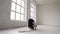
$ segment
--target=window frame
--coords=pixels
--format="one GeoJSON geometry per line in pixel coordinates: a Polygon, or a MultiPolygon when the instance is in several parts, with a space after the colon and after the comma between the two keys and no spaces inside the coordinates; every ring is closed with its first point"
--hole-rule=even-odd
{"type": "Polygon", "coordinates": [[[32,0],[30,2],[30,18],[34,19],[36,23],[36,5],[34,1],[32,0]],[[32,14],[35,16],[31,16],[31,12],[32,14]],[[33,10],[34,11],[31,11],[31,7],[33,10]],[[33,6],[31,6],[32,3],[33,6]]]}
{"type": "Polygon", "coordinates": [[[24,14],[26,13],[26,9],[27,1],[24,0],[21,0],[21,5],[18,4],[17,1],[18,0],[14,1],[12,0],[11,5],[11,12],[14,12],[15,14],[15,19],[11,19],[11,13],[10,16],[10,20],[12,20],[16,21],[16,17],[16,13],[20,14],[20,20],[17,20],[18,21],[26,21],[27,19],[26,20],[27,16],[26,15],[28,14],[24,14]],[[18,12],[16,11],[17,7],[17,5],[20,6],[20,12],[18,12]],[[12,3],[16,4],[15,5],[15,10],[12,10],[12,3]],[[25,9],[24,10],[24,12],[25,13],[21,13],[21,8],[25,9]],[[21,20],[21,15],[25,16],[24,17],[24,18],[25,19],[21,20]],[[24,2],[24,6],[22,6],[22,1],[24,2]]]}

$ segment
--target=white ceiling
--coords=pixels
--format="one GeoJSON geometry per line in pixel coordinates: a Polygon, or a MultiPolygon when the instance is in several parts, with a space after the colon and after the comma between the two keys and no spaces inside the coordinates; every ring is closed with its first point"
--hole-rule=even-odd
{"type": "Polygon", "coordinates": [[[60,1],[60,0],[35,0],[37,4],[48,4],[55,3],[59,3],[60,1]]]}

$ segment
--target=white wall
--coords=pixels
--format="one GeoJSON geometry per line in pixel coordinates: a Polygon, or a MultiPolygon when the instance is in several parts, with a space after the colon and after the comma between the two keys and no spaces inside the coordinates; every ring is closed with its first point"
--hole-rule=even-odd
{"type": "MultiPolygon", "coordinates": [[[[10,11],[11,7],[11,0],[0,0],[0,29],[10,28],[17,27],[27,26],[27,22],[15,21],[11,21],[10,18],[10,13],[11,9],[10,11]]],[[[30,8],[29,3],[30,0],[28,0],[27,5],[28,3],[27,7],[28,11],[27,9],[28,12],[27,17],[28,15],[27,20],[30,16],[29,17],[30,13],[29,6],[30,8]]]]}
{"type": "Polygon", "coordinates": [[[0,27],[1,25],[0,29],[8,28],[17,27],[26,26],[27,24],[27,22],[15,21],[11,21],[10,18],[10,10],[11,4],[11,0],[0,0],[1,2],[1,6],[0,10],[1,8],[0,14],[1,12],[1,19],[2,19],[0,23],[0,27]]]}
{"type": "Polygon", "coordinates": [[[44,25],[60,25],[60,3],[56,2],[58,3],[45,4],[41,5],[39,4],[37,7],[38,16],[39,22],[38,20],[39,24],[44,25]]]}

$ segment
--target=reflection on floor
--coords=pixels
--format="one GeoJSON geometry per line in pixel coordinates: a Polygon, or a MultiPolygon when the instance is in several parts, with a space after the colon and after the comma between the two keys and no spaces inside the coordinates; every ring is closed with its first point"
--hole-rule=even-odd
{"type": "Polygon", "coordinates": [[[39,25],[37,28],[37,30],[31,30],[27,27],[19,28],[12,29],[4,30],[0,30],[0,34],[60,34],[60,27],[54,26],[43,26],[39,25]]]}

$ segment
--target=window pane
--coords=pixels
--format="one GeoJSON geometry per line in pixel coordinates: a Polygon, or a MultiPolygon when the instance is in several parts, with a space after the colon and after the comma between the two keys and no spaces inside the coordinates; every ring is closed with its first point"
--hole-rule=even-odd
{"type": "Polygon", "coordinates": [[[35,7],[34,6],[31,2],[31,7],[35,7]]]}
{"type": "Polygon", "coordinates": [[[24,14],[24,9],[25,8],[21,7],[21,13],[24,14]]]}
{"type": "Polygon", "coordinates": [[[11,9],[11,10],[15,11],[15,3],[12,2],[11,9]]]}
{"type": "Polygon", "coordinates": [[[16,12],[19,12],[20,14],[20,7],[21,6],[17,5],[16,12]]]}
{"type": "Polygon", "coordinates": [[[33,16],[35,16],[34,13],[31,12],[31,16],[35,17],[33,16]]]}
{"type": "Polygon", "coordinates": [[[22,5],[24,8],[24,0],[22,0],[22,5]]]}
{"type": "Polygon", "coordinates": [[[36,23],[36,6],[34,2],[32,1],[33,2],[29,5],[31,6],[30,9],[31,13],[29,14],[31,14],[31,18],[35,20],[36,23]]]}
{"type": "Polygon", "coordinates": [[[34,10],[31,6],[30,10],[33,12],[34,12],[34,10]]]}
{"type": "Polygon", "coordinates": [[[26,2],[28,0],[22,0],[26,2]]]}
{"type": "Polygon", "coordinates": [[[36,6],[32,3],[31,2],[31,7],[35,8],[36,6]]]}
{"type": "Polygon", "coordinates": [[[17,4],[21,5],[21,0],[17,0],[17,4]]]}
{"type": "Polygon", "coordinates": [[[15,12],[11,11],[10,19],[13,20],[15,20],[15,12]]]}
{"type": "Polygon", "coordinates": [[[25,21],[27,21],[27,11],[25,11],[25,21]]]}
{"type": "Polygon", "coordinates": [[[33,18],[32,15],[30,18],[34,19],[33,18]]]}
{"type": "Polygon", "coordinates": [[[24,21],[24,15],[21,14],[21,21],[24,21]]]}
{"type": "Polygon", "coordinates": [[[35,23],[36,21],[36,17],[32,17],[30,18],[34,19],[35,23]]]}
{"type": "Polygon", "coordinates": [[[25,18],[25,22],[27,18],[27,17],[26,15],[25,18]]]}
{"type": "Polygon", "coordinates": [[[20,14],[18,13],[16,13],[16,20],[20,20],[20,14]]]}
{"type": "Polygon", "coordinates": [[[17,1],[15,0],[11,0],[15,2],[17,1]]]}

